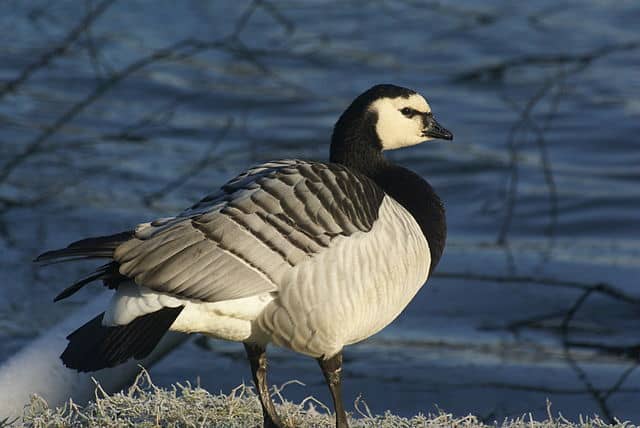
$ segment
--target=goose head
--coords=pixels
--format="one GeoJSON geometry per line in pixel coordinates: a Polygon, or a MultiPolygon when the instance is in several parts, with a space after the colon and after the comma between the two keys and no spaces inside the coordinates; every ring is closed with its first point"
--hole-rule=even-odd
{"type": "Polygon", "coordinates": [[[427,141],[435,139],[451,140],[453,137],[452,133],[440,125],[434,117],[430,106],[423,96],[417,93],[405,92],[395,97],[385,96],[377,99],[370,104],[369,113],[375,115],[375,130],[381,146],[382,150],[389,150],[411,146],[427,141]]]}
{"type": "Polygon", "coordinates": [[[331,161],[348,164],[358,164],[361,157],[372,161],[373,152],[380,158],[383,151],[412,146],[435,139],[452,140],[453,136],[451,132],[438,123],[433,114],[430,105],[423,96],[410,89],[388,84],[380,84],[372,87],[357,97],[342,114],[334,128],[331,147],[331,161]]]}

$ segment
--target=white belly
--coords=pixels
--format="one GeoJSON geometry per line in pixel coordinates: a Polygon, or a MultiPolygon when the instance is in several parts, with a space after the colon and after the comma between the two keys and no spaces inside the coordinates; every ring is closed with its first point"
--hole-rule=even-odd
{"type": "Polygon", "coordinates": [[[125,325],[137,317],[167,307],[185,306],[183,310],[171,326],[169,330],[187,333],[202,333],[217,338],[234,341],[243,341],[252,336],[252,323],[264,309],[273,298],[269,293],[238,299],[210,303],[175,297],[148,289],[130,282],[119,286],[104,317],[103,325],[125,325]]]}

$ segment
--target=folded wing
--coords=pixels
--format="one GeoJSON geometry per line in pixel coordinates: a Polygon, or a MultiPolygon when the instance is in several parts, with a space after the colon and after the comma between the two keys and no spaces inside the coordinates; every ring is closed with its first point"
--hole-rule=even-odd
{"type": "Polygon", "coordinates": [[[334,237],[369,231],[378,217],[378,211],[385,193],[371,180],[340,165],[294,160],[287,160],[260,165],[231,180],[218,192],[208,196],[178,216],[139,225],[132,238],[116,247],[113,256],[121,275],[134,279],[138,285],[177,296],[213,302],[277,291],[286,272],[298,264],[330,248],[334,237]]]}

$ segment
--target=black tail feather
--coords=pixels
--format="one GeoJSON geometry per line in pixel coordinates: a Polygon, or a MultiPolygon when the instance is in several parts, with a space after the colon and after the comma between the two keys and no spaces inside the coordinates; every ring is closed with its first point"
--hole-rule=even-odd
{"type": "Polygon", "coordinates": [[[108,327],[102,325],[104,313],[99,315],[72,333],[67,337],[69,344],[60,357],[66,367],[82,372],[94,371],[122,364],[130,358],[141,359],[149,355],[178,316],[184,307],[180,306],[173,308],[164,308],[137,318],[127,325],[108,327]]]}
{"type": "Polygon", "coordinates": [[[95,271],[72,284],[66,288],[54,298],[54,302],[64,299],[74,294],[87,284],[96,280],[103,280],[104,285],[111,289],[117,288],[120,283],[128,279],[127,277],[120,274],[119,271],[119,266],[117,262],[111,262],[101,266],[95,271]]]}
{"type": "Polygon", "coordinates": [[[43,264],[95,258],[111,258],[116,247],[134,237],[134,231],[127,231],[111,235],[84,239],[71,243],[68,247],[61,249],[46,252],[38,256],[34,261],[43,264]]]}
{"type": "MultiPolygon", "coordinates": [[[[34,261],[41,264],[52,264],[78,260],[100,258],[112,258],[115,250],[118,246],[134,237],[134,231],[128,231],[111,235],[84,239],[72,243],[66,248],[46,252],[38,256],[34,261]]],[[[95,271],[74,283],[65,289],[54,298],[54,302],[70,296],[92,281],[102,279],[105,285],[109,288],[117,288],[118,284],[128,278],[120,274],[118,270],[119,265],[115,262],[110,262],[100,267],[95,271]]]]}
{"type": "Polygon", "coordinates": [[[110,268],[112,268],[112,265],[116,265],[117,270],[117,264],[113,262],[102,266],[95,271],[81,279],[77,281],[73,284],[65,289],[61,292],[54,298],[54,302],[61,300],[70,296],[79,290],[85,285],[93,281],[103,278],[110,268]]]}

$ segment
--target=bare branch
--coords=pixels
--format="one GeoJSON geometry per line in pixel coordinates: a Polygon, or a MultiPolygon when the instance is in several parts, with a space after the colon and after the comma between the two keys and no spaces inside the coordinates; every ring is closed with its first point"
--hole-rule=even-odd
{"type": "Polygon", "coordinates": [[[626,51],[634,50],[640,48],[640,41],[634,41],[615,45],[608,45],[594,50],[579,54],[552,54],[530,55],[509,59],[499,63],[478,67],[469,71],[461,73],[452,79],[457,82],[466,82],[484,80],[502,80],[507,72],[511,69],[524,66],[537,65],[586,64],[611,54],[626,51]]]}
{"type": "Polygon", "coordinates": [[[69,48],[93,23],[100,16],[116,1],[114,0],[103,0],[96,8],[88,12],[80,22],[67,35],[60,43],[45,53],[34,62],[23,69],[19,76],[14,79],[7,82],[0,90],[0,99],[6,95],[16,90],[16,88],[26,81],[33,73],[49,64],[51,60],[66,53],[69,48]]]}
{"type": "Polygon", "coordinates": [[[248,23],[249,20],[259,6],[262,0],[252,0],[239,17],[236,21],[234,28],[230,35],[230,39],[237,39],[248,23]]]}
{"type": "Polygon", "coordinates": [[[562,322],[561,327],[563,347],[564,356],[567,361],[576,374],[579,380],[583,382],[587,390],[592,396],[600,408],[604,417],[609,423],[613,423],[614,419],[612,413],[607,404],[606,400],[601,391],[594,386],[585,370],[576,362],[571,353],[569,345],[569,326],[578,311],[591,294],[595,291],[595,287],[586,290],[582,293],[567,312],[562,322]]]}
{"type": "Polygon", "coordinates": [[[534,13],[530,14],[527,18],[527,20],[532,27],[537,30],[545,30],[543,22],[546,18],[557,13],[562,12],[568,9],[568,4],[554,4],[534,13]]]}
{"type": "Polygon", "coordinates": [[[522,283],[535,284],[545,286],[569,288],[583,291],[596,292],[627,303],[636,305],[640,305],[640,297],[633,296],[626,293],[614,286],[603,282],[595,283],[590,283],[546,277],[526,276],[511,276],[489,275],[473,273],[465,273],[436,271],[432,276],[445,279],[461,279],[488,282],[501,283],[522,283]]]}
{"type": "Polygon", "coordinates": [[[210,49],[219,49],[225,47],[226,41],[222,40],[207,42],[197,40],[187,39],[159,49],[114,73],[106,80],[98,84],[94,90],[83,99],[72,106],[66,111],[51,125],[45,128],[38,136],[28,143],[26,149],[5,163],[0,171],[0,182],[5,181],[13,171],[27,159],[39,151],[41,146],[53,135],[89,106],[99,99],[109,90],[130,75],[155,62],[163,60],[181,60],[210,49]]]}
{"type": "Polygon", "coordinates": [[[152,205],[154,201],[162,197],[166,194],[174,190],[185,183],[189,179],[198,174],[214,160],[214,154],[219,145],[229,132],[233,125],[233,119],[229,118],[218,134],[212,141],[208,149],[203,157],[187,171],[173,180],[166,184],[161,188],[144,196],[143,201],[148,206],[152,205]]]}
{"type": "Polygon", "coordinates": [[[631,374],[637,369],[640,364],[640,359],[639,361],[636,357],[636,361],[625,370],[614,384],[609,390],[604,393],[603,397],[606,401],[612,394],[622,392],[625,390],[621,387],[631,374]]]}
{"type": "MultiPolygon", "coordinates": [[[[549,213],[550,223],[546,232],[547,236],[553,236],[557,221],[558,211],[557,191],[543,130],[537,126],[531,116],[533,109],[554,86],[559,84],[566,78],[566,74],[563,72],[548,80],[528,102],[520,113],[520,118],[511,128],[507,138],[507,144],[510,155],[510,177],[505,202],[505,212],[496,243],[501,245],[505,244],[515,209],[519,174],[518,159],[518,146],[516,138],[517,132],[526,126],[534,131],[540,155],[544,178],[549,192],[549,213]]],[[[517,108],[511,100],[504,98],[512,107],[517,108]]]]}
{"type": "Polygon", "coordinates": [[[640,361],[640,343],[634,344],[630,344],[622,346],[618,345],[612,345],[599,343],[578,341],[567,341],[567,345],[573,348],[591,349],[601,351],[608,354],[640,361]]]}
{"type": "Polygon", "coordinates": [[[595,387],[591,381],[587,373],[575,360],[572,355],[570,350],[572,343],[569,339],[570,325],[576,314],[594,292],[601,290],[601,283],[591,288],[587,289],[579,296],[571,307],[567,312],[562,322],[561,326],[563,349],[565,357],[570,366],[574,371],[579,379],[583,382],[587,390],[592,396],[600,408],[604,416],[610,423],[614,423],[615,419],[608,405],[607,400],[615,393],[620,392],[622,386],[626,380],[637,367],[640,363],[636,357],[636,361],[621,374],[617,380],[611,387],[604,391],[595,387]]]}

